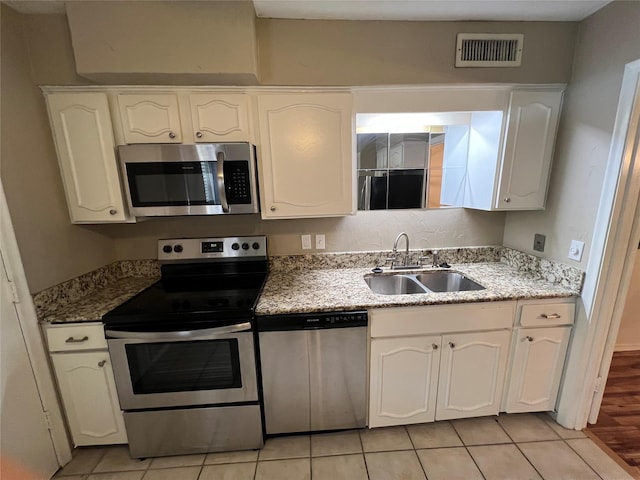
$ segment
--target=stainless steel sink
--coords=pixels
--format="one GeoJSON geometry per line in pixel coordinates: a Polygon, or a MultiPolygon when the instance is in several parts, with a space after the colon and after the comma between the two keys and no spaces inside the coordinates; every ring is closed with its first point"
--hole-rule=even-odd
{"type": "Polygon", "coordinates": [[[458,272],[452,271],[435,271],[416,274],[376,275],[365,275],[364,280],[372,291],[377,294],[388,295],[451,292],[482,290],[486,288],[458,272]]]}
{"type": "Polygon", "coordinates": [[[457,272],[451,271],[436,271],[416,275],[416,280],[426,286],[431,292],[450,292],[465,291],[484,290],[485,287],[457,272]]]}
{"type": "Polygon", "coordinates": [[[426,288],[408,275],[385,275],[381,276],[373,275],[366,275],[364,279],[367,284],[372,291],[377,294],[388,295],[410,294],[423,293],[430,293],[426,288]]]}

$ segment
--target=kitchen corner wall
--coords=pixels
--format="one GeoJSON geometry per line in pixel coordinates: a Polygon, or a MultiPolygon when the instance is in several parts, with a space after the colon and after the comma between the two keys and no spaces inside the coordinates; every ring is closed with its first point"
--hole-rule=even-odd
{"type": "Polygon", "coordinates": [[[1,4],[1,77],[0,81],[1,121],[1,155],[0,174],[17,239],[30,291],[35,292],[90,271],[115,260],[115,242],[105,234],[70,223],[61,180],[43,96],[33,80],[29,54],[23,28],[23,16],[1,4]]]}
{"type": "Polygon", "coordinates": [[[540,255],[532,250],[534,233],[546,234],[545,257],[586,270],[606,168],[625,64],[640,58],[640,1],[614,1],[580,23],[571,80],[566,92],[555,152],[546,210],[535,212],[515,212],[507,214],[504,238],[505,246],[540,255]],[[566,258],[572,239],[585,241],[585,249],[581,262],[575,262],[566,258]]]}

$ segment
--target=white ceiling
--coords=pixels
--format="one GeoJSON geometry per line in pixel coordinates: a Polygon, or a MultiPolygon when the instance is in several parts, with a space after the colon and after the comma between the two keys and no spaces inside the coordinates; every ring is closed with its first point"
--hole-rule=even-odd
{"type": "MultiPolygon", "coordinates": [[[[609,3],[612,0],[253,0],[257,16],[268,18],[311,19],[380,20],[445,21],[462,21],[466,20],[489,21],[580,21],[609,3]]],[[[23,13],[65,13],[64,2],[55,0],[40,1],[22,0],[5,1],[13,8],[23,13]]]]}

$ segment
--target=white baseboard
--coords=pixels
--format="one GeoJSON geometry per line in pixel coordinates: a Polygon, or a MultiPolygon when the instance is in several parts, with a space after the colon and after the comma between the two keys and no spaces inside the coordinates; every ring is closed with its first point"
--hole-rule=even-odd
{"type": "Polygon", "coordinates": [[[639,350],[640,352],[640,344],[617,344],[614,349],[614,352],[622,352],[639,350]]]}

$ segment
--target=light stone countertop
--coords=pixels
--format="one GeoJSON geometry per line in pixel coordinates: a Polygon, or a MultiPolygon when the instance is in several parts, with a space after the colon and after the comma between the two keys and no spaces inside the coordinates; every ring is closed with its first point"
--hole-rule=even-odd
{"type": "Polygon", "coordinates": [[[93,321],[101,321],[102,316],[159,280],[157,276],[149,277],[127,277],[116,280],[103,287],[99,287],[80,299],[63,306],[42,314],[42,321],[46,323],[69,323],[93,321]]]}
{"type": "MultiPolygon", "coordinates": [[[[270,273],[257,305],[256,314],[265,315],[330,311],[346,311],[382,307],[443,304],[475,302],[568,297],[579,295],[578,289],[543,280],[531,274],[522,272],[504,263],[499,262],[479,263],[453,264],[449,270],[457,271],[485,287],[485,290],[448,293],[435,293],[392,295],[382,295],[373,293],[364,281],[364,275],[371,273],[371,268],[296,269],[275,270],[270,273]]],[[[385,270],[381,275],[411,273],[434,270],[432,267],[419,270],[385,270]]]]}

